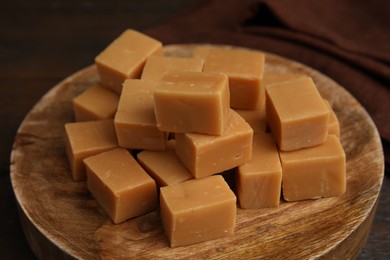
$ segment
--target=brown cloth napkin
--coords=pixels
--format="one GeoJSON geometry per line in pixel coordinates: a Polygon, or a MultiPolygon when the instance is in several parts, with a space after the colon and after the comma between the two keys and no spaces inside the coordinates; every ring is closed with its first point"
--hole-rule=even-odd
{"type": "Polygon", "coordinates": [[[390,1],[384,0],[374,0],[370,1],[360,0],[241,0],[204,0],[194,2],[175,17],[164,24],[146,31],[146,33],[161,40],[164,44],[185,43],[210,43],[234,45],[259,49],[281,55],[298,61],[316,69],[329,76],[353,94],[361,103],[372,117],[379,130],[385,150],[386,164],[390,163],[389,149],[390,139],[390,84],[390,1]]]}

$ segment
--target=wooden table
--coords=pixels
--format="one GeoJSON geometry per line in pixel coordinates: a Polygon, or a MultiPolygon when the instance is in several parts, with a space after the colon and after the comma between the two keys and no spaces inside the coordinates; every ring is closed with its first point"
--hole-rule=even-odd
{"type": "MultiPolygon", "coordinates": [[[[144,30],[165,20],[190,1],[176,0],[162,1],[156,0],[140,1],[115,1],[115,5],[108,1],[30,1],[15,0],[2,2],[0,10],[0,120],[0,231],[0,259],[30,259],[35,258],[26,242],[19,220],[14,196],[10,182],[9,171],[9,158],[15,134],[18,127],[25,115],[44,93],[65,77],[91,64],[95,56],[115,37],[125,29],[130,27],[139,30],[144,30]]],[[[383,181],[382,193],[370,235],[359,259],[390,259],[390,249],[388,245],[390,240],[390,181],[387,173],[383,181]]]]}

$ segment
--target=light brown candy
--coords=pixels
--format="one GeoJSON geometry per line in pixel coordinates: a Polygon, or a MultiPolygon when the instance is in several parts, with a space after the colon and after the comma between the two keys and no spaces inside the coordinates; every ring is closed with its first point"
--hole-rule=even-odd
{"type": "Polygon", "coordinates": [[[255,134],[258,133],[265,133],[267,129],[267,127],[266,114],[264,108],[263,110],[259,108],[255,110],[241,110],[235,109],[235,110],[241,117],[245,119],[245,120],[252,128],[255,134]]]}
{"type": "Polygon", "coordinates": [[[310,77],[303,77],[298,79],[279,83],[271,84],[266,87],[266,105],[267,121],[274,136],[280,150],[286,151],[290,151],[321,144],[326,141],[328,134],[328,125],[330,113],[328,108],[319,93],[313,81],[310,77]]]}
{"type": "Polygon", "coordinates": [[[239,202],[241,208],[250,209],[270,207],[275,207],[279,205],[281,192],[282,169],[279,157],[279,152],[271,134],[267,133],[259,133],[254,135],[253,140],[253,149],[252,160],[237,167],[236,186],[237,184],[237,195],[239,202]]]}
{"type": "Polygon", "coordinates": [[[124,84],[117,111],[114,120],[116,133],[118,138],[119,146],[130,149],[139,149],[164,150],[168,133],[163,132],[157,127],[154,110],[153,92],[156,86],[156,82],[152,81],[132,79],[127,79],[124,84]]]}
{"type": "Polygon", "coordinates": [[[199,58],[205,60],[211,48],[216,48],[209,45],[202,45],[194,48],[192,55],[192,57],[197,58],[199,58]]]}
{"type": "Polygon", "coordinates": [[[175,152],[175,141],[173,140],[168,141],[166,150],[162,151],[156,151],[144,150],[137,154],[137,158],[139,162],[142,166],[155,180],[159,188],[160,187],[167,186],[185,181],[194,178],[191,174],[184,166],[180,161],[175,152]]]}
{"type": "Polygon", "coordinates": [[[297,79],[304,77],[307,77],[307,75],[299,73],[282,73],[272,72],[268,72],[263,74],[263,78],[262,83],[263,84],[265,88],[269,85],[271,84],[280,83],[297,79]]]}
{"type": "Polygon", "coordinates": [[[157,207],[158,203],[157,198],[157,190],[155,182],[142,168],[130,154],[126,149],[119,148],[86,158],[84,161],[87,168],[87,185],[88,189],[94,197],[108,214],[114,223],[119,223],[131,218],[138,216],[153,210],[157,207]]]}
{"type": "Polygon", "coordinates": [[[194,132],[215,135],[220,135],[223,133],[228,121],[229,115],[229,94],[228,79],[226,75],[219,73],[210,73],[183,71],[169,71],[163,77],[154,92],[155,112],[157,124],[162,131],[171,132],[194,132]]]}
{"type": "Polygon", "coordinates": [[[328,130],[328,134],[333,134],[337,136],[338,137],[340,137],[340,125],[337,117],[329,102],[326,100],[324,100],[326,104],[330,111],[329,123],[328,130]]]}
{"type": "Polygon", "coordinates": [[[261,81],[263,76],[265,57],[264,53],[256,51],[242,49],[220,48],[210,48],[206,56],[203,71],[206,72],[216,72],[225,73],[229,78],[230,100],[230,107],[238,109],[255,109],[260,105],[261,81]]]}
{"type": "Polygon", "coordinates": [[[217,175],[199,179],[186,181],[181,183],[161,188],[160,198],[161,216],[163,226],[171,247],[183,246],[231,235],[233,234],[236,220],[236,197],[224,180],[222,176],[217,175]]]}
{"type": "Polygon", "coordinates": [[[338,196],[343,194],[346,190],[346,160],[344,151],[338,138],[334,135],[329,135],[328,140],[323,144],[317,146],[290,152],[280,152],[280,155],[283,171],[282,189],[284,198],[288,201],[294,201],[308,199],[314,199],[324,197],[338,196]]]}
{"type": "Polygon", "coordinates": [[[119,147],[115,133],[114,124],[113,119],[106,119],[108,120],[103,120],[83,122],[68,123],[65,125],[66,135],[66,141],[65,143],[68,160],[69,158],[73,179],[76,181],[81,181],[86,179],[85,167],[82,161],[84,158],[119,147]]]}
{"type": "Polygon", "coordinates": [[[142,73],[141,79],[152,80],[157,81],[161,79],[164,74],[170,70],[196,71],[201,72],[203,68],[204,61],[202,59],[194,58],[169,57],[169,56],[150,56],[147,60],[142,73]]]}
{"type": "Polygon", "coordinates": [[[79,122],[82,121],[88,121],[104,119],[114,118],[117,108],[119,100],[119,95],[99,85],[96,85],[91,87],[84,92],[73,99],[73,107],[75,116],[75,120],[79,122]]]}
{"type": "Polygon", "coordinates": [[[253,130],[249,125],[238,113],[231,109],[231,116],[223,135],[217,136],[208,135],[193,133],[176,133],[176,153],[182,162],[195,178],[200,178],[224,171],[233,168],[250,160],[252,156],[252,146],[253,130]]]}
{"type": "Polygon", "coordinates": [[[265,110],[266,102],[265,90],[268,85],[277,83],[281,83],[297,79],[304,77],[307,77],[307,75],[300,73],[284,73],[272,72],[268,72],[263,74],[263,78],[261,82],[262,87],[260,95],[261,103],[260,107],[265,110]]]}
{"type": "Polygon", "coordinates": [[[119,94],[121,93],[123,83],[126,79],[137,78],[141,77],[142,70],[148,57],[152,55],[162,55],[162,46],[161,42],[134,30],[129,29],[124,32],[108,46],[95,58],[98,74],[100,78],[100,82],[103,86],[108,88],[119,94]]]}

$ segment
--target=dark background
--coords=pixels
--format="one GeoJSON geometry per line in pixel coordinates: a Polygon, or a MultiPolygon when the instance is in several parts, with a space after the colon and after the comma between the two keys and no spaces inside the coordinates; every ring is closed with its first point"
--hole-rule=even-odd
{"type": "MultiPolygon", "coordinates": [[[[127,28],[131,28],[142,31],[155,26],[165,21],[174,15],[182,8],[192,1],[188,0],[131,0],[99,1],[77,0],[59,1],[43,0],[29,1],[15,0],[11,1],[6,0],[0,3],[0,259],[33,259],[34,256],[28,246],[19,222],[15,200],[10,181],[9,170],[9,159],[14,137],[20,123],[31,108],[40,98],[44,94],[57,83],[71,74],[93,63],[94,57],[111,41],[127,28]]],[[[390,208],[389,204],[390,188],[389,177],[385,176],[378,209],[368,241],[363,249],[359,259],[390,259],[390,208]]]]}

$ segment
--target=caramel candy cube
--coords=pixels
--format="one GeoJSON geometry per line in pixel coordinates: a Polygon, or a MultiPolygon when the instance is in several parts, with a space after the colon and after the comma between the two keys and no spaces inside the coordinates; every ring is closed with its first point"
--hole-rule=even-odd
{"type": "Polygon", "coordinates": [[[250,160],[252,156],[252,148],[253,130],[249,125],[238,113],[233,110],[230,111],[231,116],[223,135],[217,136],[208,135],[193,133],[176,133],[176,153],[182,162],[195,178],[201,178],[233,168],[242,164],[250,160]]]}
{"type": "Polygon", "coordinates": [[[143,67],[148,57],[155,54],[159,55],[162,54],[162,43],[146,35],[136,31],[129,29],[124,32],[100,53],[95,59],[95,61],[100,79],[100,82],[103,86],[108,88],[119,94],[121,93],[123,83],[126,79],[139,78],[141,75],[143,67]]]}
{"type": "Polygon", "coordinates": [[[157,208],[158,202],[157,188],[154,180],[147,174],[126,149],[118,148],[97,155],[86,158],[84,161],[87,168],[87,188],[102,207],[108,214],[114,223],[119,223],[131,218],[144,214],[157,208]]]}
{"type": "Polygon", "coordinates": [[[248,209],[275,207],[279,205],[281,193],[282,169],[279,157],[279,152],[271,134],[261,133],[253,135],[253,150],[252,159],[248,162],[238,166],[236,178],[237,195],[239,202],[241,208],[248,209]]]}
{"type": "Polygon", "coordinates": [[[267,121],[278,145],[280,150],[286,151],[290,151],[321,144],[326,141],[328,134],[328,125],[330,112],[314,84],[313,80],[309,77],[303,77],[298,79],[279,83],[271,84],[266,87],[266,105],[267,121]]]}
{"type": "Polygon", "coordinates": [[[338,137],[340,137],[340,125],[337,117],[329,102],[326,100],[324,100],[326,104],[330,111],[329,123],[328,130],[328,134],[333,134],[337,136],[338,137]]]}
{"type": "Polygon", "coordinates": [[[167,137],[167,133],[161,131],[157,126],[154,111],[153,92],[156,86],[156,82],[143,80],[129,79],[124,82],[123,89],[114,121],[116,133],[118,138],[119,146],[131,149],[139,149],[164,150],[167,137]]]}
{"type": "Polygon", "coordinates": [[[111,118],[106,120],[69,123],[65,124],[66,137],[66,141],[65,143],[67,156],[71,165],[72,176],[75,181],[81,181],[86,179],[85,167],[83,163],[84,158],[106,151],[113,149],[118,147],[118,143],[116,138],[113,120],[111,118]]]}
{"type": "Polygon", "coordinates": [[[99,85],[96,85],[91,87],[73,99],[73,107],[76,121],[89,121],[105,119],[114,118],[117,108],[119,100],[119,96],[115,93],[99,85]]]}
{"type": "Polygon", "coordinates": [[[170,132],[194,132],[213,135],[221,135],[226,127],[229,116],[229,95],[228,80],[226,75],[219,73],[211,73],[180,71],[169,71],[163,77],[154,92],[155,112],[158,127],[163,131],[170,132]]]}
{"type": "Polygon", "coordinates": [[[263,83],[265,89],[268,85],[278,83],[282,83],[288,81],[295,80],[300,78],[307,77],[307,75],[299,73],[282,73],[272,72],[268,72],[263,74],[262,85],[263,83]]]}
{"type": "Polygon", "coordinates": [[[145,150],[137,154],[137,158],[140,164],[149,174],[156,182],[158,187],[161,187],[171,185],[185,181],[193,178],[190,172],[186,169],[177,156],[175,152],[175,141],[173,140],[168,141],[166,150],[162,151],[155,151],[145,150]]]}
{"type": "Polygon", "coordinates": [[[323,144],[317,146],[290,152],[280,152],[280,156],[282,165],[283,172],[282,187],[284,199],[288,201],[294,201],[308,199],[312,199],[342,195],[346,190],[346,156],[338,138],[334,135],[329,135],[327,141],[323,144]]]}
{"type": "Polygon", "coordinates": [[[265,133],[267,129],[267,127],[266,114],[264,109],[259,109],[259,108],[255,110],[241,110],[235,109],[235,110],[240,116],[244,118],[247,123],[252,127],[254,133],[265,133]]]}
{"type": "Polygon", "coordinates": [[[218,47],[217,47],[209,45],[203,45],[195,47],[192,53],[192,57],[195,58],[199,58],[205,60],[207,56],[208,55],[211,48],[220,48],[218,47]]]}
{"type": "Polygon", "coordinates": [[[173,57],[161,56],[151,56],[147,60],[142,73],[141,79],[152,80],[160,80],[164,74],[170,70],[175,70],[194,71],[201,72],[203,68],[204,61],[202,59],[190,58],[173,57]]]}
{"type": "Polygon", "coordinates": [[[260,105],[261,82],[263,75],[265,57],[264,53],[256,51],[242,49],[220,48],[210,48],[205,60],[203,72],[219,72],[227,74],[229,78],[230,98],[230,105],[232,108],[243,109],[255,109],[260,105]]]}
{"type": "MultiPolygon", "coordinates": [[[[243,109],[235,109],[235,111],[239,113],[250,125],[253,129],[255,133],[262,133],[266,132],[268,127],[266,117],[265,92],[265,87],[270,84],[278,83],[299,78],[305,76],[304,74],[280,73],[264,73],[261,81],[260,96],[259,104],[256,108],[251,110],[243,109]]],[[[202,55],[207,50],[200,49],[198,55],[202,55]]]]}
{"type": "MultiPolygon", "coordinates": [[[[268,127],[266,117],[265,92],[265,87],[270,84],[278,83],[303,77],[306,75],[302,74],[281,73],[264,73],[261,83],[259,104],[257,108],[251,110],[235,109],[235,111],[239,113],[250,125],[253,129],[255,133],[263,133],[267,131],[268,127]]],[[[200,55],[207,50],[200,49],[199,52],[202,52],[197,55],[200,55]]]]}
{"type": "Polygon", "coordinates": [[[265,94],[265,90],[268,85],[278,83],[282,83],[288,81],[295,80],[304,77],[308,77],[304,74],[300,73],[282,73],[272,72],[268,72],[263,74],[263,78],[261,83],[262,85],[260,96],[261,102],[261,109],[262,107],[265,111],[265,98],[266,100],[265,94]]]}
{"type": "Polygon", "coordinates": [[[170,247],[175,247],[193,244],[231,235],[234,233],[236,217],[236,197],[224,180],[222,176],[217,175],[199,179],[186,181],[181,183],[161,188],[160,198],[161,216],[163,227],[170,243],[170,247]]]}

